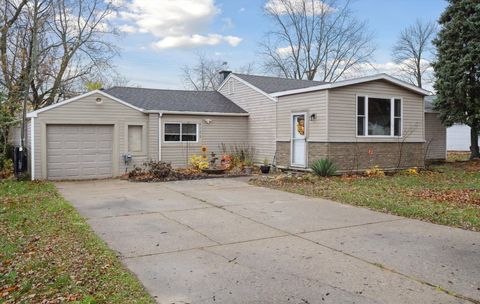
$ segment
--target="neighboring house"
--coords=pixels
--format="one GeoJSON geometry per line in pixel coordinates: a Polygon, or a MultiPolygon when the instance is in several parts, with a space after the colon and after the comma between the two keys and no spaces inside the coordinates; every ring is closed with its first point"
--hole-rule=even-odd
{"type": "Polygon", "coordinates": [[[266,159],[280,167],[302,170],[307,168],[319,158],[331,158],[342,171],[359,170],[377,165],[386,168],[423,166],[425,158],[425,119],[423,99],[429,92],[384,74],[331,83],[238,74],[223,72],[225,79],[217,92],[204,92],[115,87],[104,91],[94,91],[30,113],[29,139],[33,179],[71,179],[102,178],[122,175],[135,165],[150,159],[170,162],[177,167],[186,166],[190,155],[198,154],[201,146],[206,145],[211,152],[220,153],[222,143],[227,146],[248,144],[257,150],[254,162],[259,163],[266,159]],[[128,155],[132,156],[131,161],[125,161],[128,155]]]}
{"type": "MultiPolygon", "coordinates": [[[[446,151],[459,152],[470,151],[470,127],[466,125],[462,124],[454,124],[446,129],[446,151]]],[[[429,105],[431,111],[433,107],[432,105],[436,97],[437,96],[427,96],[426,99],[426,105],[429,105]]],[[[480,142],[480,135],[479,140],[480,142]]]]}
{"type": "MultiPolygon", "coordinates": [[[[470,135],[470,127],[466,125],[462,124],[455,124],[452,126],[447,128],[447,150],[454,152],[465,152],[470,151],[471,140],[470,135]]],[[[480,141],[480,135],[479,137],[479,143],[480,141]]]]}
{"type": "Polygon", "coordinates": [[[425,96],[425,142],[426,158],[429,160],[445,160],[447,156],[447,129],[438,116],[438,112],[433,109],[433,103],[435,96],[425,96]]]}

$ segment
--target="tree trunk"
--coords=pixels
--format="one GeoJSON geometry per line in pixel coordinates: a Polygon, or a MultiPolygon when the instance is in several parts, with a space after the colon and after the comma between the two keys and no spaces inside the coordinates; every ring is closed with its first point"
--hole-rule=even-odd
{"type": "Polygon", "coordinates": [[[479,158],[480,152],[479,154],[478,137],[478,127],[474,126],[476,127],[471,127],[470,136],[471,144],[470,148],[471,156],[470,154],[470,159],[475,159],[479,158]]]}

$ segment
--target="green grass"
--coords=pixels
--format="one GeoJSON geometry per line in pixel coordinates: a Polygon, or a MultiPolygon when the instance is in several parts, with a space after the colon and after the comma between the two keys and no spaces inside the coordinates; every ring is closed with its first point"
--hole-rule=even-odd
{"type": "Polygon", "coordinates": [[[422,171],[418,174],[396,174],[392,176],[376,177],[339,177],[323,178],[307,175],[301,178],[293,177],[260,178],[250,181],[255,185],[273,188],[309,196],[328,198],[343,203],[365,207],[375,210],[411,218],[419,219],[439,224],[457,227],[480,232],[480,161],[463,163],[447,163],[433,166],[428,170],[422,171]]]}
{"type": "Polygon", "coordinates": [[[98,303],[154,303],[153,299],[149,296],[134,275],[125,269],[117,257],[93,232],[85,221],[70,204],[63,199],[51,183],[30,182],[0,181],[0,303],[38,303],[45,302],[98,303]]]}

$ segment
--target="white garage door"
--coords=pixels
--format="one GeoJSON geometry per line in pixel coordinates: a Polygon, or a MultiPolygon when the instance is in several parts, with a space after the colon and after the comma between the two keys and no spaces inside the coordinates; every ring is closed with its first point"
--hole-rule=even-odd
{"type": "Polygon", "coordinates": [[[112,166],[113,126],[109,125],[47,125],[47,175],[48,179],[90,179],[107,178],[112,176],[112,166]]]}

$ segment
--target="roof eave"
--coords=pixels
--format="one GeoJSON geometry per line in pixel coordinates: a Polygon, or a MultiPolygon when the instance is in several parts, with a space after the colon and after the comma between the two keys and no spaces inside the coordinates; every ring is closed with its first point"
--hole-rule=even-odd
{"type": "Polygon", "coordinates": [[[385,80],[398,85],[407,89],[415,92],[422,95],[427,96],[431,95],[431,92],[407,83],[403,81],[384,73],[370,76],[362,77],[349,80],[342,81],[314,86],[302,89],[291,90],[272,93],[271,96],[278,97],[316,91],[336,88],[351,85],[358,84],[371,81],[380,80],[385,80]]]}
{"type": "Polygon", "coordinates": [[[256,86],[247,81],[236,75],[232,72],[227,76],[221,84],[216,91],[218,92],[225,86],[229,79],[233,78],[249,87],[254,90],[263,95],[269,99],[275,102],[277,101],[276,98],[273,97],[272,94],[267,93],[256,86]]]}
{"type": "Polygon", "coordinates": [[[135,106],[131,104],[109,94],[101,90],[94,90],[77,96],[72,98],[67,99],[62,101],[48,106],[28,113],[27,118],[37,117],[40,113],[65,105],[85,97],[96,94],[100,94],[117,102],[133,109],[141,112],[145,112],[145,110],[141,108],[135,106]]]}
{"type": "Polygon", "coordinates": [[[144,112],[147,113],[152,113],[164,115],[164,114],[175,115],[187,115],[206,116],[249,116],[249,113],[225,112],[209,112],[189,111],[178,111],[158,110],[148,110],[144,112]]]}

